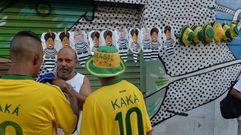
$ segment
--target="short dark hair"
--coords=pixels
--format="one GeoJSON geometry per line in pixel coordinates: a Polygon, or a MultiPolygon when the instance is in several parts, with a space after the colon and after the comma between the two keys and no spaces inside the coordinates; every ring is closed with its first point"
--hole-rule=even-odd
{"type": "Polygon", "coordinates": [[[55,37],[55,34],[53,32],[49,32],[45,34],[44,37],[44,38],[46,41],[50,38],[52,38],[54,41],[55,37]]]}
{"type": "Polygon", "coordinates": [[[112,37],[112,32],[108,30],[104,32],[104,39],[105,37],[105,40],[108,35],[111,37],[112,37]]]}
{"type": "Polygon", "coordinates": [[[157,29],[159,28],[153,27],[150,32],[151,36],[152,35],[154,31],[155,32],[158,34],[159,30],[157,29]]]}
{"type": "Polygon", "coordinates": [[[13,42],[16,38],[21,37],[30,37],[36,40],[41,43],[41,41],[37,34],[31,31],[19,31],[14,37],[12,40],[11,45],[11,47],[13,42]]]}
{"type": "Polygon", "coordinates": [[[131,33],[131,36],[135,35],[134,34],[134,32],[137,36],[138,34],[139,33],[137,29],[132,29],[130,33],[131,33]]]}
{"type": "Polygon", "coordinates": [[[100,35],[98,31],[95,31],[92,33],[91,34],[92,41],[93,40],[95,36],[96,37],[99,39],[100,35]]]}
{"type": "Polygon", "coordinates": [[[172,32],[171,31],[171,26],[167,25],[166,27],[165,25],[164,32],[165,33],[168,31],[172,32]]]}
{"type": "Polygon", "coordinates": [[[59,36],[60,40],[62,41],[65,36],[66,38],[67,36],[68,40],[70,35],[69,32],[61,32],[59,36]]]}

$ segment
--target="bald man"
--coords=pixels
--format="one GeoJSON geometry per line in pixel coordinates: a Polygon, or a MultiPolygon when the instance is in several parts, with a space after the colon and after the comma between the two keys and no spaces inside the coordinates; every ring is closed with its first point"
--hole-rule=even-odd
{"type": "MultiPolygon", "coordinates": [[[[77,93],[76,97],[78,98],[79,107],[82,111],[82,107],[86,97],[91,93],[91,89],[89,80],[88,79],[85,75],[78,73],[74,70],[77,65],[78,61],[77,60],[77,56],[74,50],[70,47],[62,47],[64,48],[60,49],[57,55],[57,77],[64,80],[70,85],[71,85],[76,92],[77,93]]],[[[79,116],[78,127],[76,131],[71,135],[79,135],[80,130],[81,112],[79,112],[79,116]]],[[[64,135],[62,131],[60,130],[58,130],[58,135],[64,135]]]]}
{"type": "MultiPolygon", "coordinates": [[[[69,103],[61,90],[56,86],[39,83],[32,79],[37,76],[40,66],[42,62],[43,52],[40,40],[38,36],[34,33],[29,31],[21,31],[16,34],[11,43],[10,53],[11,59],[11,64],[9,69],[6,75],[2,76],[0,80],[0,134],[23,135],[57,135],[57,127],[62,128],[65,134],[71,134],[75,129],[77,120],[77,116],[73,112],[69,103]]],[[[75,98],[74,96],[70,98],[75,98]]]]}

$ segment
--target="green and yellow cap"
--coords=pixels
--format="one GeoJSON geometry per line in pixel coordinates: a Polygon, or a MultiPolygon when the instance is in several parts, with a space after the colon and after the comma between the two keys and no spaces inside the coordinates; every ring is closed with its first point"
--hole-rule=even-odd
{"type": "Polygon", "coordinates": [[[192,29],[194,33],[194,37],[193,42],[196,44],[200,43],[200,40],[201,42],[204,38],[204,36],[203,31],[201,26],[194,25],[193,27],[192,25],[192,29]]]}
{"type": "Polygon", "coordinates": [[[204,31],[204,44],[209,44],[214,38],[214,30],[212,26],[208,23],[209,24],[205,24],[203,27],[204,31]]]}
{"type": "Polygon", "coordinates": [[[103,78],[106,77],[110,77],[117,76],[123,73],[126,69],[126,67],[123,61],[121,60],[120,55],[118,51],[115,47],[111,46],[100,46],[97,50],[92,57],[89,58],[86,62],[86,68],[90,74],[94,75],[94,76],[103,78]]]}
{"type": "Polygon", "coordinates": [[[232,40],[238,36],[239,36],[239,31],[236,23],[234,22],[233,21],[230,25],[231,35],[231,40],[232,40]]]}
{"type": "Polygon", "coordinates": [[[190,27],[188,26],[184,26],[181,31],[181,35],[179,40],[181,44],[186,45],[190,45],[192,42],[194,38],[194,33],[190,27]]]}
{"type": "Polygon", "coordinates": [[[225,33],[222,39],[225,41],[228,41],[226,40],[231,41],[231,33],[230,26],[225,23],[224,22],[223,26],[222,26],[225,33]]]}
{"type": "Polygon", "coordinates": [[[222,25],[218,22],[216,22],[213,24],[214,34],[215,32],[214,37],[215,42],[219,43],[219,41],[220,43],[222,39],[225,34],[224,29],[223,31],[222,25]]]}

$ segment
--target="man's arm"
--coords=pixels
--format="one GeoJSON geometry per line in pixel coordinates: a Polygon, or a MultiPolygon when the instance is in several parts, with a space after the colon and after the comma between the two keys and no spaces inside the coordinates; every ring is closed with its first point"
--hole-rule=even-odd
{"type": "Polygon", "coordinates": [[[79,107],[82,111],[83,105],[84,103],[86,98],[92,91],[91,90],[90,83],[87,77],[85,76],[84,75],[84,79],[82,87],[81,87],[77,97],[79,107]]]}
{"type": "Polygon", "coordinates": [[[77,95],[78,95],[72,87],[63,80],[58,78],[55,78],[52,82],[53,85],[59,86],[62,91],[66,96],[66,97],[70,103],[72,110],[77,116],[78,118],[79,114],[79,111],[80,109],[78,105],[78,99],[77,95]]]}
{"type": "Polygon", "coordinates": [[[240,101],[241,99],[241,94],[238,90],[237,91],[234,87],[230,92],[231,95],[239,99],[240,101]]]}

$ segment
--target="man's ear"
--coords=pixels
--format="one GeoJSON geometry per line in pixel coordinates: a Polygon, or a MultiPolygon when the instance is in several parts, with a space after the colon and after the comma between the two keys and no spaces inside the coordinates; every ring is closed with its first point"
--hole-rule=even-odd
{"type": "Polygon", "coordinates": [[[39,55],[35,55],[33,61],[33,65],[38,65],[40,60],[38,59],[40,58],[39,55]]]}

